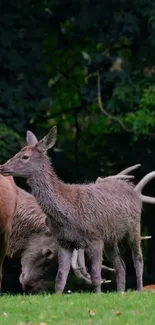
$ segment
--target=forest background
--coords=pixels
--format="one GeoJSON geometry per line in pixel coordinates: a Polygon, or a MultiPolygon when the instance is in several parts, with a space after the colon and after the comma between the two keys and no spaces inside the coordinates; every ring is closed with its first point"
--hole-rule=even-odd
{"type": "MultiPolygon", "coordinates": [[[[25,136],[27,128],[33,131],[39,139],[46,134],[51,127],[56,124],[58,128],[58,137],[55,149],[51,154],[54,166],[59,176],[66,182],[76,182],[93,181],[99,176],[115,174],[126,167],[140,162],[143,166],[135,172],[135,179],[136,183],[147,173],[155,169],[155,2],[148,0],[81,0],[45,0],[33,1],[29,0],[15,1],[6,1],[2,0],[0,6],[0,145],[0,163],[4,162],[17,152],[25,143],[25,136]]],[[[142,217],[142,234],[151,235],[152,239],[142,244],[145,261],[144,283],[155,283],[155,206],[144,205],[144,209],[142,217]]],[[[16,291],[19,267],[18,263],[6,259],[4,277],[4,290],[16,291]],[[13,280],[7,281],[11,275],[13,280]]],[[[129,275],[129,286],[135,286],[134,273],[129,251],[126,255],[127,268],[129,275]]],[[[155,185],[154,181],[146,187],[145,194],[155,195],[155,185]]],[[[17,180],[18,184],[25,188],[24,180],[17,180]]]]}

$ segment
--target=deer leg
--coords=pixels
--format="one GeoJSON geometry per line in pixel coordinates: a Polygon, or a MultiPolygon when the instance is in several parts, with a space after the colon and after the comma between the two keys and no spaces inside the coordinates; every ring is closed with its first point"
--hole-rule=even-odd
{"type": "Polygon", "coordinates": [[[60,247],[58,251],[58,270],[55,283],[55,292],[58,293],[63,293],[67,280],[69,272],[71,267],[72,257],[72,252],[71,250],[60,247]]]}
{"type": "Polygon", "coordinates": [[[137,289],[138,291],[142,291],[143,289],[143,258],[141,246],[140,232],[138,232],[135,234],[132,233],[129,237],[129,244],[132,252],[132,256],[136,273],[137,283],[137,289]]]}
{"type": "Polygon", "coordinates": [[[91,260],[91,279],[95,294],[96,293],[100,293],[101,291],[101,281],[102,283],[101,274],[102,257],[103,247],[103,242],[95,242],[97,243],[92,243],[91,247],[89,249],[89,256],[91,260]]]}
{"type": "Polygon", "coordinates": [[[3,262],[5,257],[7,253],[8,248],[9,238],[10,233],[11,232],[8,231],[0,233],[0,294],[1,292],[2,276],[2,272],[3,262]]]}
{"type": "Polygon", "coordinates": [[[116,275],[116,279],[117,291],[125,292],[126,274],[126,269],[125,264],[120,255],[120,252],[117,244],[116,243],[112,245],[114,246],[109,246],[109,247],[107,251],[107,255],[109,260],[113,266],[114,270],[115,268],[116,275]]]}

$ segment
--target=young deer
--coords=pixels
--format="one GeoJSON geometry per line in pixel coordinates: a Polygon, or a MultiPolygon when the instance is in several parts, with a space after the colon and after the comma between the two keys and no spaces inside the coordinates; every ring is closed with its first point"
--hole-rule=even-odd
{"type": "MultiPolygon", "coordinates": [[[[50,281],[53,265],[52,260],[57,261],[58,246],[52,232],[50,235],[47,233],[45,223],[48,227],[48,222],[47,218],[38,205],[34,196],[18,188],[18,196],[16,212],[14,218],[11,238],[10,239],[9,251],[10,255],[18,255],[21,251],[21,258],[22,272],[20,277],[20,281],[24,290],[35,293],[47,289],[50,281]]],[[[72,256],[72,267],[75,274],[78,278],[84,280],[86,283],[91,284],[90,276],[86,268],[84,253],[84,250],[81,249],[77,251],[75,249],[72,256]]],[[[138,164],[124,170],[120,173],[109,177],[123,178],[117,175],[123,175],[127,179],[128,176],[126,174],[141,166],[138,164]]],[[[114,272],[114,269],[108,267],[102,264],[102,269],[114,272]]],[[[107,280],[103,280],[104,284],[107,280]]],[[[106,181],[107,177],[103,179],[106,181]]]]}
{"type": "MultiPolygon", "coordinates": [[[[95,293],[101,291],[101,262],[102,258],[103,244],[108,244],[109,248],[108,254],[110,259],[115,266],[117,281],[117,290],[125,291],[125,267],[119,253],[118,245],[121,240],[126,237],[131,248],[137,279],[137,289],[142,291],[143,285],[142,277],[143,273],[143,258],[141,249],[140,226],[140,220],[143,201],[155,204],[155,198],[147,197],[141,194],[141,190],[137,188],[125,181],[114,178],[95,183],[85,184],[66,184],[57,177],[47,155],[47,150],[53,147],[56,141],[57,129],[55,126],[43,139],[38,142],[35,136],[29,132],[27,134],[27,140],[28,146],[24,148],[11,159],[0,167],[0,172],[6,176],[10,175],[19,176],[27,178],[28,183],[32,189],[34,195],[45,213],[49,218],[50,226],[58,240],[60,247],[58,256],[59,264],[55,288],[57,293],[62,293],[64,289],[71,265],[72,255],[73,249],[85,249],[89,247],[91,254],[91,278],[95,293]]],[[[152,179],[155,175],[155,172],[148,176],[152,179]]]]}
{"type": "Polygon", "coordinates": [[[1,175],[0,176],[0,290],[1,292],[2,271],[3,262],[5,257],[6,256],[9,244],[9,238],[11,233],[13,218],[15,212],[17,200],[17,189],[13,179],[11,176],[7,178],[6,178],[1,175]]]}
{"type": "MultiPolygon", "coordinates": [[[[50,281],[53,265],[52,260],[56,261],[59,247],[55,237],[51,231],[51,233],[47,232],[48,221],[46,216],[41,209],[34,196],[18,187],[17,204],[15,214],[13,220],[12,230],[9,243],[8,255],[11,257],[14,256],[20,256],[21,258],[22,272],[20,276],[20,281],[24,290],[24,291],[39,292],[48,288],[48,284],[50,281]]],[[[91,284],[90,276],[86,269],[84,251],[82,250],[76,251],[74,250],[72,258],[72,267],[75,274],[78,278],[84,280],[86,283],[91,284]]],[[[108,177],[127,178],[133,177],[125,175],[141,166],[137,164],[126,169],[117,175],[108,177]]],[[[110,271],[114,271],[115,270],[104,265],[102,265],[102,269],[110,271]]],[[[6,179],[4,176],[0,175],[5,181],[6,179]]]]}
{"type": "MultiPolygon", "coordinates": [[[[34,196],[18,187],[17,204],[15,214],[13,219],[12,232],[10,237],[8,253],[9,256],[20,256],[21,260],[22,272],[20,276],[20,281],[24,291],[27,291],[35,293],[40,292],[47,289],[50,281],[53,265],[52,260],[56,261],[59,247],[55,237],[51,231],[51,233],[47,232],[48,221],[46,216],[41,209],[34,196]]],[[[86,269],[84,251],[82,250],[74,250],[72,258],[72,267],[75,274],[78,278],[84,280],[86,283],[91,284],[90,276],[86,269]]],[[[126,174],[140,167],[140,163],[126,169],[116,175],[107,177],[116,177],[121,179],[124,175],[125,178],[132,178],[126,175],[126,174]]],[[[102,265],[102,269],[110,271],[114,271],[115,270],[104,265],[102,265]]],[[[1,174],[1,178],[5,178],[1,174]]]]}

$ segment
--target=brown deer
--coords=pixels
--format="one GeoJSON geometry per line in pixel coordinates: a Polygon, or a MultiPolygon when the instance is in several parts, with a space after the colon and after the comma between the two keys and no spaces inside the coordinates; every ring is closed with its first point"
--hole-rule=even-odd
{"type": "MultiPolygon", "coordinates": [[[[115,178],[100,182],[87,184],[66,184],[57,177],[47,155],[47,150],[53,147],[56,141],[57,129],[55,126],[43,139],[38,142],[35,136],[29,132],[27,134],[27,140],[28,146],[25,147],[11,159],[4,164],[0,166],[0,172],[6,176],[13,175],[27,178],[28,183],[32,189],[32,192],[45,213],[49,219],[50,226],[53,230],[60,246],[58,254],[59,267],[57,275],[55,288],[57,293],[62,293],[64,289],[71,265],[72,255],[73,249],[85,249],[89,247],[91,254],[91,278],[95,293],[101,291],[101,262],[102,258],[103,244],[108,244],[109,248],[108,255],[115,266],[117,281],[117,290],[121,291],[125,291],[125,267],[119,253],[118,244],[124,238],[126,238],[131,248],[137,279],[137,290],[142,290],[143,286],[142,276],[143,274],[143,258],[141,248],[141,242],[140,233],[142,202],[155,203],[155,198],[145,196],[141,194],[140,186],[136,188],[128,182],[121,180],[115,178]]],[[[147,176],[150,180],[155,176],[155,172],[147,176]]]]}
{"type": "Polygon", "coordinates": [[[9,242],[9,238],[11,233],[13,217],[15,212],[17,200],[17,189],[14,182],[13,178],[11,176],[8,178],[4,178],[1,174],[0,176],[0,290],[1,292],[2,271],[3,262],[5,257],[7,253],[9,242]]]}
{"type": "MultiPolygon", "coordinates": [[[[20,281],[25,292],[28,291],[35,293],[40,292],[48,288],[48,286],[51,276],[53,265],[52,260],[57,262],[57,256],[59,247],[55,237],[53,234],[48,232],[46,226],[48,226],[47,218],[38,204],[34,196],[30,194],[18,187],[17,202],[15,214],[13,220],[12,231],[9,244],[8,255],[11,257],[20,256],[21,258],[22,272],[20,277],[20,281]]],[[[76,252],[74,250],[72,258],[72,267],[75,274],[78,278],[84,280],[86,283],[91,284],[91,280],[86,268],[84,255],[84,251],[82,250],[76,252]]],[[[140,167],[140,163],[126,169],[117,175],[108,177],[119,177],[132,178],[124,175],[140,167]]],[[[104,265],[102,265],[102,269],[110,271],[114,271],[115,270],[104,265]]],[[[0,177],[6,180],[5,176],[0,175],[0,177]]]]}

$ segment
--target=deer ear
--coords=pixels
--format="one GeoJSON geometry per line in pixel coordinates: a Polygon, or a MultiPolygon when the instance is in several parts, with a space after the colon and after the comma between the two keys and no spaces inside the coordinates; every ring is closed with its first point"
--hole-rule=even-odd
{"type": "Polygon", "coordinates": [[[55,125],[44,138],[38,142],[37,147],[39,151],[45,152],[49,149],[53,147],[55,145],[57,136],[57,128],[55,125]]]}
{"type": "Polygon", "coordinates": [[[53,259],[54,255],[54,252],[49,248],[43,248],[42,251],[43,256],[50,260],[53,259]]]}
{"type": "Polygon", "coordinates": [[[36,137],[32,132],[28,130],[26,134],[26,140],[28,147],[30,145],[34,145],[32,146],[37,145],[35,144],[39,142],[38,141],[36,137]]]}

